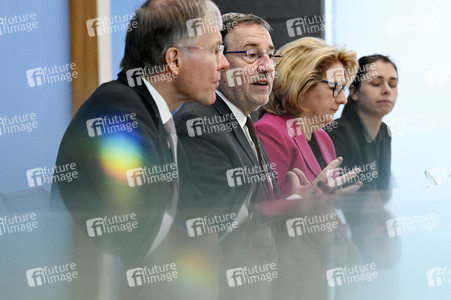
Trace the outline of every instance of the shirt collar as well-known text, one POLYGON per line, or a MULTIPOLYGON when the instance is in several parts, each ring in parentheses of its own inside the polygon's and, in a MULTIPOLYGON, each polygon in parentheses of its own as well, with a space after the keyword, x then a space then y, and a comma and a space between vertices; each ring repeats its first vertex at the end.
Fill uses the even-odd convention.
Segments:
POLYGON ((242 128, 244 128, 245 125, 247 120, 247 116, 243 113, 243 111, 236 106, 225 97, 220 91, 216 90, 216 92, 219 96, 226 104, 235 116, 236 119, 242 128))
POLYGON ((159 92, 144 78, 144 82, 149 92, 153 98, 157 106, 158 111, 161 118, 162 123, 165 124, 172 118, 172 114, 166 102, 159 92))

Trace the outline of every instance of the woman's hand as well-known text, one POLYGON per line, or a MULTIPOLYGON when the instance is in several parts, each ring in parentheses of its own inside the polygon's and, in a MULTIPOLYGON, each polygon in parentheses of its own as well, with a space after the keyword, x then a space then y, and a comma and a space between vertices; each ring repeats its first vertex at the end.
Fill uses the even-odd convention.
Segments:
POLYGON ((288 177, 291 185, 291 190, 292 194, 297 194, 303 198, 315 196, 320 198, 330 194, 343 194, 354 193, 362 186, 362 182, 358 181, 348 186, 343 187, 345 184, 351 182, 351 179, 355 177, 360 173, 360 169, 356 168, 347 173, 337 177, 335 177, 338 172, 338 168, 344 160, 340 157, 333 161, 321 171, 321 173, 311 182, 308 181, 304 173, 300 170, 296 168, 286 173, 288 177))

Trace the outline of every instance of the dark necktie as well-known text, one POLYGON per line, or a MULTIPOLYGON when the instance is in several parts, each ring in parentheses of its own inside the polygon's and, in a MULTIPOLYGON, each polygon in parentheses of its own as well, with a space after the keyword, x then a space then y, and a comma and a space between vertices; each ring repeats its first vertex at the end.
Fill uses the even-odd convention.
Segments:
POLYGON ((255 127, 252 120, 249 116, 247 116, 246 125, 249 131, 249 134, 255 146, 258 158, 259 163, 261 170, 264 170, 266 179, 265 190, 267 194, 269 199, 272 200, 274 199, 274 193, 273 188, 270 177, 270 169, 269 171, 268 166, 265 162, 264 157, 259 138, 258 137, 255 127))

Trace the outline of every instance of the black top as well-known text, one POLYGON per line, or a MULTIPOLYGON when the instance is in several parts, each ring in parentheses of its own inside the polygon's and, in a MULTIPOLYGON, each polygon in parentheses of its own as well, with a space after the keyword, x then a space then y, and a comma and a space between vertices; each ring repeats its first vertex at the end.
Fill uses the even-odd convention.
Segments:
POLYGON ((388 126, 383 121, 377 135, 374 140, 370 135, 366 126, 354 109, 344 111, 341 118, 337 120, 338 126, 332 130, 329 134, 334 143, 337 156, 343 156, 343 162, 341 166, 347 172, 355 167, 359 167, 361 171, 357 178, 364 183, 359 191, 380 190, 385 190, 390 188, 391 153, 391 138, 388 126))
POLYGON ((327 165, 323 157, 322 153, 320 149, 317 141, 314 135, 313 134, 311 140, 308 140, 309 145, 311 149, 314 154, 317 161, 321 169, 324 169, 327 165))

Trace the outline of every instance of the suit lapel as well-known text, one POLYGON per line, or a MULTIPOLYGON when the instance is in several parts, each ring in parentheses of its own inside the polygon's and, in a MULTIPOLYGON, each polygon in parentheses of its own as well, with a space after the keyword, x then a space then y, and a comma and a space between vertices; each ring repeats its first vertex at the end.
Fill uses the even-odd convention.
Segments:
MULTIPOLYGON (((249 143, 249 142, 240 126, 232 126, 234 135, 235 135, 241 146, 245 151, 251 161, 252 161, 253 165, 257 166, 259 165, 258 160, 252 148, 249 143)), ((225 102, 217 95, 216 101, 213 105, 216 109, 220 115, 228 115, 232 114, 232 112, 225 102)), ((230 122, 230 118, 228 118, 228 122, 230 122)))
MULTIPOLYGON (((238 127, 233 127, 233 133, 235 137, 238 141, 243 150, 244 150, 251 161, 253 166, 261 166, 256 155, 242 129, 239 125, 238 127)), ((232 112, 225 102, 218 95, 216 101, 213 105, 216 109, 220 115, 230 115, 232 112)), ((268 200, 271 200, 271 193, 268 189, 266 181, 259 181, 257 185, 266 196, 268 200)), ((279 196, 279 189, 277 183, 278 182, 271 177, 271 181, 273 186, 274 195, 279 196)), ((256 192, 254 197, 253 197, 252 201, 261 201, 261 192, 256 192)), ((267 156, 263 146, 261 142, 260 142, 264 155, 265 164, 269 165, 269 160, 267 156)))
POLYGON ((262 150, 265 162, 265 163, 268 167, 268 171, 270 172, 271 177, 271 181, 273 189, 274 196, 277 200, 280 196, 280 191, 279 186, 277 180, 277 178, 273 178, 272 173, 276 171, 272 170, 271 163, 268 156, 266 151, 263 145, 260 140, 260 145, 262 150))
MULTIPOLYGON (((158 108, 153 98, 144 83, 130 87, 139 94, 141 98, 149 113, 150 118, 154 123, 158 131, 158 135, 156 138, 159 145, 155 148, 160 149, 158 154, 161 162, 166 163, 170 162, 174 162, 171 151, 168 145, 168 135, 161 120, 158 108)), ((118 75, 118 80, 122 83, 128 86, 126 75, 123 69, 118 75)), ((180 149, 180 144, 178 141, 177 146, 178 154, 180 149)))

